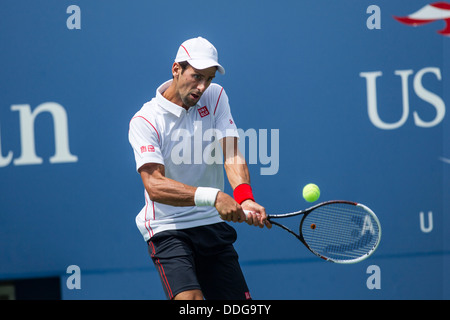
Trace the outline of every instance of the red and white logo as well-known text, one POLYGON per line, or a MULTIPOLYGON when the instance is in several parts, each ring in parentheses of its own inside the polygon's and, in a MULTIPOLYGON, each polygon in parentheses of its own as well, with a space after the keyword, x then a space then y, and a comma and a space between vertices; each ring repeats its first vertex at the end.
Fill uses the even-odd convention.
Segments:
POLYGON ((441 20, 445 21, 445 28, 436 32, 440 34, 446 36, 450 36, 450 2, 435 2, 435 3, 427 5, 423 7, 417 11, 409 15, 404 17, 400 17, 394 16, 396 20, 404 24, 412 26, 417 26, 441 20))
POLYGON ((147 146, 141 146, 140 151, 141 149, 141 153, 148 152, 155 152, 155 149, 153 145, 149 145, 147 146))
POLYGON ((206 106, 203 107, 198 109, 198 111, 200 115, 202 118, 210 114, 209 113, 209 112, 206 106))

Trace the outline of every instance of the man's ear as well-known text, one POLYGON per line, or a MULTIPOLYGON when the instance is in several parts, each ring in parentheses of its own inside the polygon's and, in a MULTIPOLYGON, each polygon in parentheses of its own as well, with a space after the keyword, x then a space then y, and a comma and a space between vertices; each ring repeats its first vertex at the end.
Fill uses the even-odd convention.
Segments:
POLYGON ((181 66, 178 64, 180 63, 174 62, 172 68, 172 74, 175 80, 176 79, 177 79, 182 70, 181 66))

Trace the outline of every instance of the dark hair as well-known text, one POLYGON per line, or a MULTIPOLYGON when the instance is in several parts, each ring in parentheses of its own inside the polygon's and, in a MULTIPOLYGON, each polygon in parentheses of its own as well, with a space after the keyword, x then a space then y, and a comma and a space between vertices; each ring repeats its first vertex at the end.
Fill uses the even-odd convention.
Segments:
MULTIPOLYGON (((186 61, 182 61, 177 63, 180 65, 181 69, 182 69, 181 74, 183 74, 185 70, 186 70, 189 65, 190 64, 186 61)), ((174 78, 173 75, 172 78, 174 78)))
POLYGON ((185 71, 189 64, 187 61, 181 61, 183 62, 179 62, 179 66, 180 65, 182 69, 182 73, 185 71))

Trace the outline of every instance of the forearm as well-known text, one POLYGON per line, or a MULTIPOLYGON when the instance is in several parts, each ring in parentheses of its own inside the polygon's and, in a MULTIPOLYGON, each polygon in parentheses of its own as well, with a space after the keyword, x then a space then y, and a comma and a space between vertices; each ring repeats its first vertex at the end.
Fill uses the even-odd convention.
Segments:
POLYGON ((266 215, 265 208, 257 203, 255 201, 250 184, 250 177, 248 167, 243 158, 238 151, 235 155, 235 157, 227 157, 224 165, 226 170, 228 179, 233 190, 234 199, 241 205, 242 209, 249 211, 246 218, 246 222, 251 225, 262 227, 265 225, 269 228, 271 228, 271 224, 266 219, 266 215))
POLYGON ((216 206, 216 199, 221 198, 223 200, 225 194, 221 192, 218 188, 204 187, 196 187, 185 184, 166 177, 164 166, 160 164, 152 163, 143 166, 140 170, 141 177, 145 188, 151 200, 156 202, 173 206, 216 206))
POLYGON ((157 202, 174 206, 191 206, 195 205, 194 199, 195 195, 196 187, 190 186, 166 177, 165 174, 164 166, 157 164, 149 164, 142 167, 140 170, 141 177, 145 188, 151 200, 157 202))
POLYGON ((228 180, 233 190, 239 185, 244 183, 249 184, 250 184, 250 177, 247 165, 244 163, 245 164, 229 163, 225 163, 225 165, 224 165, 228 180))
POLYGON ((234 198, 239 204, 243 204, 247 200, 255 201, 250 184, 250 177, 248 167, 242 155, 237 151, 232 157, 228 157, 225 163, 225 168, 229 182, 233 189, 233 194, 234 198))
POLYGON ((195 204, 194 199, 196 188, 176 181, 165 177, 158 179, 149 179, 152 181, 144 181, 144 185, 149 196, 152 201, 174 206, 194 206, 195 204))
POLYGON ((225 157, 224 166, 227 176, 229 182, 233 190, 239 185, 245 183, 250 185, 250 176, 247 164, 243 156, 237 147, 237 140, 231 139, 224 140, 222 141, 225 157))

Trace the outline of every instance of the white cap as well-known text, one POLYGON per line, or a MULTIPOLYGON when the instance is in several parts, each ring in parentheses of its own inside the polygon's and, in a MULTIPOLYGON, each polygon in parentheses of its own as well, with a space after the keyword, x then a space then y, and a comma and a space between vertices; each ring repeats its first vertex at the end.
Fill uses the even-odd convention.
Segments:
POLYGON ((215 47, 207 40, 201 37, 191 39, 187 40, 181 44, 176 55, 175 62, 179 62, 186 61, 193 67, 200 70, 215 66, 216 66, 220 74, 225 74, 225 70, 218 62, 218 53, 215 47))

